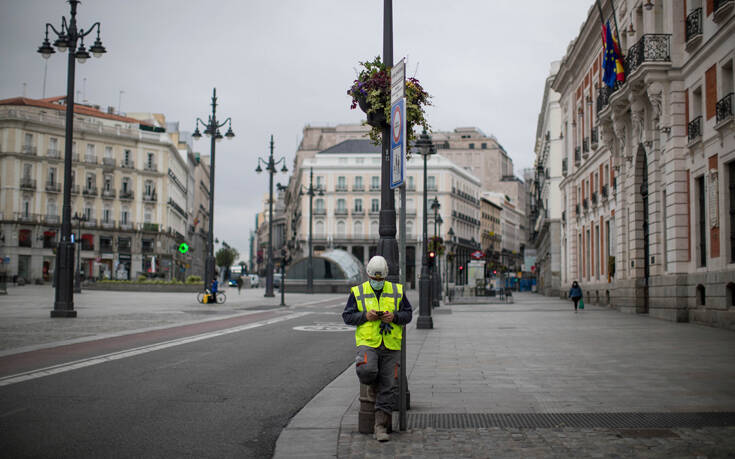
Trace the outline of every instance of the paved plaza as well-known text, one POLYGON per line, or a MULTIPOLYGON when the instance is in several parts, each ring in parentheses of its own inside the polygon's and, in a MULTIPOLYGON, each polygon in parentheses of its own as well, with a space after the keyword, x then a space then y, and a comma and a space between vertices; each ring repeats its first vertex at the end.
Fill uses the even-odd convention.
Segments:
POLYGON ((735 332, 698 325, 674 323, 592 306, 575 314, 569 302, 533 294, 516 294, 514 305, 446 305, 434 311, 434 330, 409 329, 407 359, 411 404, 408 430, 394 435, 391 442, 382 445, 357 430, 358 399, 354 368, 350 367, 297 415, 283 433, 276 450, 276 457, 305 457, 292 446, 309 442, 315 457, 333 456, 346 457, 731 457, 735 455, 735 425, 683 427, 672 424, 664 427, 614 426, 568 427, 562 423, 553 427, 502 427, 473 425, 474 414, 501 413, 523 414, 577 413, 604 420, 603 413, 630 413, 631 417, 645 419, 646 412, 672 418, 693 413, 735 412, 735 332), (416 427, 424 416, 445 417, 451 415, 465 423, 456 428, 416 427))

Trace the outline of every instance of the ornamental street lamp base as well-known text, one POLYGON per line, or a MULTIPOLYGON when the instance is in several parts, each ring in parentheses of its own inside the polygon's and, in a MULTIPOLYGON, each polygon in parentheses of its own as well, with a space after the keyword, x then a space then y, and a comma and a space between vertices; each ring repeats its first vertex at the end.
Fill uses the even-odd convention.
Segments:
POLYGON ((420 316, 417 321, 417 329, 433 329, 433 318, 430 316, 420 316))
POLYGON ((50 314, 51 318, 76 318, 77 316, 77 311, 73 310, 65 309, 53 309, 50 314))

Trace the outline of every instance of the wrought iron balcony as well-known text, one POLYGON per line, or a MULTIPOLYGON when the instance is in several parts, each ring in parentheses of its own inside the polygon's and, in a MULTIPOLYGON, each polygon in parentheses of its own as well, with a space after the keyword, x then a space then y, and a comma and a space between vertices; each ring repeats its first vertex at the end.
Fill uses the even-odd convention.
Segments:
POLYGON ((144 171, 155 172, 159 171, 158 170, 157 165, 155 162, 149 162, 144 165, 144 171))
POLYGON ((345 216, 348 214, 348 210, 345 208, 339 208, 334 211, 335 216, 345 216))
POLYGON ((97 156, 93 155, 85 155, 84 162, 90 164, 97 164, 98 160, 97 161, 97 156))
POLYGON ((591 137, 590 135, 591 143, 591 147, 594 151, 597 148, 598 144, 598 136, 599 128, 600 127, 596 126, 595 127, 591 129, 591 137))
POLYGON ((589 199, 587 198, 586 197, 583 201, 583 208, 586 212, 589 208, 589 199))
POLYGON ((381 189, 380 185, 377 185, 371 184, 370 189, 370 191, 381 191, 381 189))
POLYGON ((628 53, 625 59, 625 67, 626 75, 632 75, 643 63, 658 62, 671 62, 670 51, 670 44, 671 34, 644 34, 639 41, 629 48, 628 53))
POLYGON ((702 131, 702 123, 703 119, 702 116, 698 116, 688 123, 688 142, 691 144, 701 139, 702 131))
POLYGON ((597 101, 597 113, 603 110, 609 103, 609 99, 615 89, 609 87, 603 83, 598 90, 597 101))
POLYGON ((80 194, 80 189, 79 185, 73 185, 72 183, 71 189, 71 193, 76 195, 80 194))
POLYGON ((36 180, 29 177, 21 177, 20 182, 20 189, 31 190, 35 190, 36 188, 36 180))
POLYGON ((88 196, 97 196, 98 192, 96 185, 91 187, 85 187, 82 192, 83 195, 88 196))
POLYGON ((337 185, 335 189, 336 192, 346 192, 348 191, 348 187, 345 185, 337 185))
POLYGON ((124 168, 133 169, 135 168, 133 160, 122 160, 121 162, 121 166, 119 167, 124 168))
POLYGON ((733 8, 735 1, 731 0, 714 0, 713 5, 714 14, 713 18, 715 22, 719 22, 726 18, 733 8))
POLYGON ((61 151, 57 149, 48 149, 47 152, 47 157, 59 159, 61 156, 61 151))
POLYGON ((562 174, 566 176, 568 172, 568 158, 563 158, 562 161, 562 174))
POLYGON ((691 41, 697 38, 701 39, 702 35, 702 7, 695 9, 688 14, 686 18, 686 40, 688 46, 691 41))
POLYGON ((575 165, 579 165, 581 161, 581 148, 582 147, 578 146, 576 148, 575 146, 575 151, 574 155, 575 165))
POLYGON ((584 137, 583 141, 582 146, 583 153, 587 153, 590 151, 589 146, 589 139, 588 137, 584 137))
POLYGON ((362 216, 365 214, 365 210, 363 209, 353 209, 351 213, 354 216, 362 216))
POLYGON ((577 204, 575 206, 575 215, 578 216, 580 215, 580 206, 581 205, 577 204))
POLYGON ((407 185, 407 190, 408 192, 412 192, 416 191, 416 185, 414 184, 411 184, 407 185))
POLYGON ((145 202, 156 202, 157 200, 157 195, 154 191, 153 193, 144 193, 142 197, 142 200, 145 202))
POLYGON ((593 192, 590 198, 592 205, 596 205, 598 202, 598 194, 597 192, 593 192))
POLYGON ((609 188, 607 184, 604 184, 602 187, 601 194, 603 199, 607 199, 609 191, 608 190, 609 188))
POLYGON ((149 222, 147 223, 143 223, 141 227, 143 231, 150 232, 158 232, 159 226, 158 224, 149 222))
POLYGON ((733 93, 731 92, 718 101, 716 105, 716 128, 727 122, 733 120, 733 93))
POLYGON ((60 184, 59 182, 55 182, 47 181, 46 184, 45 188, 46 192, 54 193, 58 193, 61 191, 60 188, 60 184))
MULTIPOLYGON (((100 225, 103 228, 110 229, 115 227, 115 221, 116 220, 112 219, 103 220, 105 219, 101 220, 100 225)), ((101 244, 101 251, 104 252, 108 250, 105 250, 106 245, 101 244)), ((109 250, 110 252, 111 250, 111 246, 109 250)))
POLYGON ((101 192, 101 197, 104 199, 112 199, 116 197, 116 190, 111 188, 109 189, 105 189, 103 188, 101 192))
POLYGON ((317 208, 313 210, 314 215, 326 215, 326 209, 322 208, 317 208))
POLYGON ((119 198, 125 200, 130 200, 134 199, 134 192, 131 190, 121 190, 119 194, 119 198))
POLYGON ((21 153, 27 155, 33 155, 33 156, 37 155, 37 147, 30 145, 23 145, 21 149, 21 153))
POLYGON ((104 166, 113 167, 115 166, 115 160, 114 158, 110 158, 106 157, 104 158, 103 159, 103 164, 104 166))
POLYGON ((364 186, 362 185, 353 185, 352 190, 353 191, 357 192, 361 192, 365 190, 364 186))

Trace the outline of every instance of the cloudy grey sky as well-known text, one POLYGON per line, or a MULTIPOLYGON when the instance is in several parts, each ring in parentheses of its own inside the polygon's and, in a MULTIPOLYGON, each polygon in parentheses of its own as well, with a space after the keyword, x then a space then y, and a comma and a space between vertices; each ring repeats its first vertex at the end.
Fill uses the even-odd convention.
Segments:
MULTIPOLYGON (((215 217, 215 234, 246 254, 255 213, 262 207, 261 197, 267 190, 267 175, 255 175, 256 156, 266 157, 269 135, 275 135, 276 155, 287 157, 290 168, 303 126, 361 122, 360 110, 350 111, 346 90, 354 79, 356 63, 382 53, 382 0, 220 0, 216 2, 185 0, 86 0, 78 7, 79 26, 102 22, 102 40, 109 54, 77 66, 77 89, 86 77, 86 98, 90 103, 116 107, 122 90, 122 111, 164 113, 169 121, 181 121, 183 130, 193 130, 195 117, 207 118, 212 87, 216 87, 220 103, 218 114, 232 117, 236 139, 218 145, 215 217)), ((585 18, 594 0, 394 0, 394 58, 408 57, 408 75, 415 75, 434 98, 427 115, 434 130, 450 130, 460 126, 474 126, 497 137, 514 159, 516 174, 532 164, 536 122, 550 62, 561 58, 585 18)), ((59 24, 69 5, 64 0, 0 0, 0 99, 22 95, 25 82, 27 97, 41 98, 45 62, 35 51, 42 42, 45 22, 59 24)), ((46 97, 65 94, 66 60, 58 53, 49 58, 46 97)), ((206 155, 209 143, 199 140, 194 147, 206 155)), ((281 173, 276 180, 287 181, 281 173)))

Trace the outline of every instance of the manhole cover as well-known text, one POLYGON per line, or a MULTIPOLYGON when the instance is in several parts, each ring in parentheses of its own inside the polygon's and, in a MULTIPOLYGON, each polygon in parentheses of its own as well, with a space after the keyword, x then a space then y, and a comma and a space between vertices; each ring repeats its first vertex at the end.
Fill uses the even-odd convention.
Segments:
POLYGON ((354 327, 339 323, 315 323, 317 324, 301 326, 293 327, 294 330, 305 331, 325 331, 329 332, 350 331, 354 331, 356 327, 354 327))

